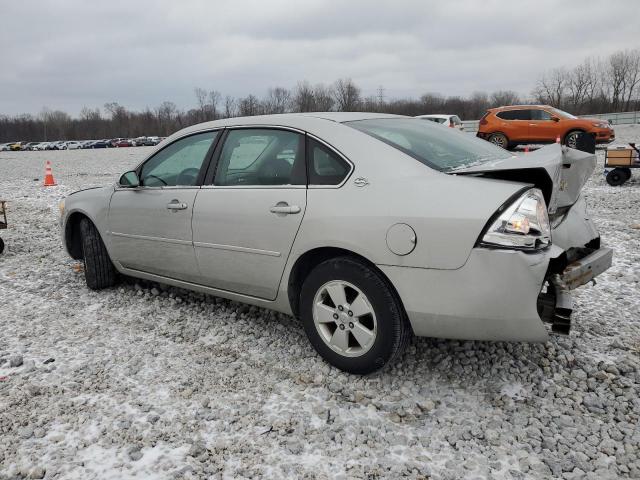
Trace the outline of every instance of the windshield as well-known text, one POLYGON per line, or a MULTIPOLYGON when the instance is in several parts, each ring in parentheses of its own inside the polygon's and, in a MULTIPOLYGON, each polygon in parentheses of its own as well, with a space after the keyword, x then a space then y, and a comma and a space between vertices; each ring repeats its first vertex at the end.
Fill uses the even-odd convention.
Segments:
POLYGON ((577 117, 569 113, 563 111, 556 108, 552 108, 551 110, 558 116, 562 118, 574 119, 578 118, 577 117))
POLYGON ((512 156, 509 152, 490 143, 454 129, 444 129, 429 122, 425 122, 418 119, 388 118, 382 119, 364 120, 345 122, 345 124, 363 132, 409 155, 424 164, 439 171, 448 172, 467 167, 478 165, 486 162, 511 158, 512 156))

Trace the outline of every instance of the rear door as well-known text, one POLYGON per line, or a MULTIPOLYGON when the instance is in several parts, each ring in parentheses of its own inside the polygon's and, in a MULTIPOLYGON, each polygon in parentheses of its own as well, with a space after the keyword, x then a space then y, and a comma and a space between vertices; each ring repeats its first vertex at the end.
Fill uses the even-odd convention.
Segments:
POLYGON ((514 109, 510 110, 504 110, 497 113, 496 116, 499 120, 498 127, 497 129, 506 135, 511 142, 524 141, 528 141, 529 137, 529 123, 530 115, 529 110, 523 109, 514 109))
POLYGON ((236 128, 228 130, 216 155, 214 172, 210 172, 207 180, 196 198, 192 224, 195 253, 202 277, 199 283, 223 290, 271 300, 275 299, 286 262, 306 208, 307 199, 304 133, 282 128, 236 128))
POLYGON ((218 132, 213 131, 196 134, 181 138, 159 151, 139 167, 138 174, 141 184, 134 188, 117 188, 112 196, 109 212, 112 252, 113 258, 127 268, 192 282, 199 277, 192 240, 191 221, 194 202, 202 180, 208 154, 212 151, 218 132))

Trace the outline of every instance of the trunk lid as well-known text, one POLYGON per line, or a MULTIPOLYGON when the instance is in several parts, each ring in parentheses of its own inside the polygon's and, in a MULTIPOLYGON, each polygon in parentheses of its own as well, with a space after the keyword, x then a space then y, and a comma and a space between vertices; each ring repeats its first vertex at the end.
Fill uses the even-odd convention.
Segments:
POLYGON ((454 174, 471 175, 527 183, 532 184, 541 189, 544 194, 550 216, 567 211, 577 201, 584 186, 596 167, 596 155, 565 147, 558 144, 553 144, 522 156, 514 156, 508 159, 498 160, 455 170, 454 174))

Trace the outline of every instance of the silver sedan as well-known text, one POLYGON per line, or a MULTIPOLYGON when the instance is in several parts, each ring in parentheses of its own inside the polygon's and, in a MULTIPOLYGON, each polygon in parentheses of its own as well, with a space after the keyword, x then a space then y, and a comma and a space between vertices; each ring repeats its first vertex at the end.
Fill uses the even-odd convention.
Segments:
POLYGON ((299 318, 312 345, 323 358, 340 369, 364 375, 396 359, 413 335, 463 339, 545 341, 550 330, 568 334, 571 319, 571 290, 585 284, 611 265, 612 251, 600 245, 600 237, 587 213, 581 189, 595 168, 595 155, 552 144, 523 158, 471 136, 418 119, 390 115, 355 113, 310 113, 227 119, 188 127, 164 140, 135 170, 124 173, 115 185, 72 193, 61 206, 62 241, 71 257, 84 260, 88 288, 97 289, 113 286, 120 274, 151 280, 273 309, 299 318))

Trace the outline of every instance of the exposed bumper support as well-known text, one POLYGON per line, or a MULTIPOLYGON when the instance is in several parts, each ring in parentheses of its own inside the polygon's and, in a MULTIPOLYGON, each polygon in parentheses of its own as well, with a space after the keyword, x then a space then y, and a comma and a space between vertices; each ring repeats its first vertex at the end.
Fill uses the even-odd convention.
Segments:
POLYGON ((550 284, 546 292, 540 295, 538 301, 539 314, 544 321, 552 323, 552 332, 568 335, 571 325, 571 316, 573 308, 573 302, 570 291, 575 289, 595 279, 595 277, 607 270, 612 264, 613 249, 602 247, 568 265, 561 274, 553 274, 549 280, 550 284))
POLYGON ((612 264, 613 250, 610 248, 602 247, 588 255, 568 265, 559 277, 559 281, 566 290, 572 290, 581 286, 592 280, 598 275, 607 270, 612 264))

